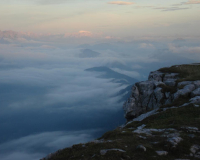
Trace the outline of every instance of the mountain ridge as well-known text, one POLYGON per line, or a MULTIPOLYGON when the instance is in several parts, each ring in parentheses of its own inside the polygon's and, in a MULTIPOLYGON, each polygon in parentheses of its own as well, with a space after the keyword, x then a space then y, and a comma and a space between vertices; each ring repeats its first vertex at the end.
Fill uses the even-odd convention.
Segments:
POLYGON ((114 81, 113 82, 125 84, 128 84, 129 85, 134 83, 138 81, 139 80, 137 80, 134 78, 128 76, 124 74, 119 73, 113 70, 108 67, 104 66, 99 66, 101 67, 95 67, 86 69, 86 71, 94 72, 98 72, 103 74, 97 77, 101 78, 110 79, 114 79, 114 81))

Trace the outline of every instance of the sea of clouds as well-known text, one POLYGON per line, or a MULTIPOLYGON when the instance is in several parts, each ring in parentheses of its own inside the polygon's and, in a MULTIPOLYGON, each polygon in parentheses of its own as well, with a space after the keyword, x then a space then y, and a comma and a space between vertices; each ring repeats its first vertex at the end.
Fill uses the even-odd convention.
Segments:
POLYGON ((96 138, 106 131, 112 129, 125 122, 122 108, 123 102, 119 102, 122 95, 116 94, 128 85, 114 82, 110 79, 101 77, 102 72, 90 72, 85 70, 93 67, 106 66, 119 73, 127 75, 140 81, 148 78, 149 72, 163 67, 179 64, 200 62, 200 40, 191 38, 185 39, 175 39, 171 40, 167 39, 162 40, 144 39, 128 41, 116 40, 111 40, 103 42, 71 44, 69 38, 65 40, 53 37, 40 39, 36 38, 26 38, 1 37, 0 44, 0 113, 0 160, 20 160, 25 159, 34 160, 39 159, 52 152, 65 147, 69 147, 74 144, 87 142, 96 138), (91 56, 94 52, 95 56, 91 56))

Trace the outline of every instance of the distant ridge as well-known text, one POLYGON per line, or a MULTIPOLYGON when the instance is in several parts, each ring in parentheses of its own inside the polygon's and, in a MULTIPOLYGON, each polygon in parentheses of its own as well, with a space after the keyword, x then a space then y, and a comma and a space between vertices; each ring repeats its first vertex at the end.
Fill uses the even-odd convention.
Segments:
POLYGON ((97 57, 101 54, 100 53, 89 49, 85 49, 81 50, 81 53, 79 55, 80 58, 92 58, 97 57))
POLYGON ((101 66, 99 67, 95 67, 87 69, 86 70, 86 71, 95 72, 100 72, 104 73, 100 76, 99 77, 99 78, 112 79, 113 79, 113 82, 124 84, 133 84, 137 82, 138 80, 123 74, 117 72, 105 66, 101 66))

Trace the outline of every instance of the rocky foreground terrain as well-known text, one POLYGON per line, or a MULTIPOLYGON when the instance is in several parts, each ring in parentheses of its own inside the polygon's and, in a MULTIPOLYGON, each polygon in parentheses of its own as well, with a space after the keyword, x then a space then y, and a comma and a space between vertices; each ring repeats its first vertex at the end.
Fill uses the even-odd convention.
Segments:
POLYGON ((151 72, 147 81, 135 83, 132 88, 132 93, 129 99, 125 102, 123 106, 127 123, 119 127, 112 131, 105 133, 101 138, 85 144, 78 144, 71 147, 60 150, 55 153, 51 154, 41 160, 88 160, 92 159, 97 160, 152 160, 150 159, 159 160, 185 160, 200 159, 200 64, 192 64, 190 65, 179 65, 161 69, 157 71, 151 72))

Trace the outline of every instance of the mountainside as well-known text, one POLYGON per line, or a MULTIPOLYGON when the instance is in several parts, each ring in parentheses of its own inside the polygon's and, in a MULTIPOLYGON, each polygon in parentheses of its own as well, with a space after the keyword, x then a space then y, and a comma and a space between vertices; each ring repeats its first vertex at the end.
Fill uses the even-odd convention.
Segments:
POLYGON ((117 83, 125 84, 129 84, 129 85, 134 83, 138 81, 137 80, 133 78, 123 74, 116 72, 113 70, 105 66, 100 66, 102 67, 95 67, 87 69, 85 70, 88 71, 92 72, 96 72, 103 73, 98 77, 101 78, 108 79, 112 79, 112 82, 117 83))
POLYGON ((101 138, 85 144, 78 144, 71 147, 60 150, 52 154, 41 160, 64 160, 68 159, 81 160, 79 159, 86 160, 92 159, 97 160, 131 160, 135 159, 140 160, 167 160, 200 159, 200 77, 200 64, 192 64, 190 65, 182 65, 159 69, 159 71, 151 72, 147 81, 135 83, 132 88, 132 93, 129 99, 125 102, 123 106, 127 123, 119 127, 112 131, 105 133, 101 138))
POLYGON ((99 53, 89 49, 83 49, 79 55, 80 58, 92 58, 97 57, 101 54, 99 53))

